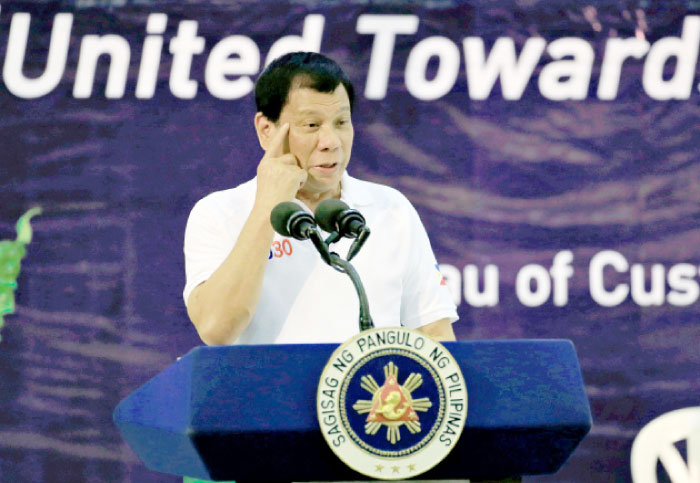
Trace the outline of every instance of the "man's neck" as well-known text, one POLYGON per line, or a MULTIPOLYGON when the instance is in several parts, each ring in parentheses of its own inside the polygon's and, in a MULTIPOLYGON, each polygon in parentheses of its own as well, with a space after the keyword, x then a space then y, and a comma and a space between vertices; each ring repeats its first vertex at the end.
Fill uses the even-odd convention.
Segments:
POLYGON ((296 198, 303 202, 312 212, 315 212, 317 206, 324 200, 334 198, 339 199, 341 194, 341 186, 339 182, 337 189, 324 192, 308 192, 301 190, 298 192, 296 198))

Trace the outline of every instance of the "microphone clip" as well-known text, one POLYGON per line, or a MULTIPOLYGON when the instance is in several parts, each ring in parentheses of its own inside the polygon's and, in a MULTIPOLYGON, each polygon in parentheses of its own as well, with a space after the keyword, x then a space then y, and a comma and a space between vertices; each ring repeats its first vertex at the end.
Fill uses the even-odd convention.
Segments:
POLYGON ((348 251, 347 257, 347 261, 349 261, 357 255, 367 239, 370 234, 370 230, 366 225, 361 227, 357 238, 353 242, 350 247, 348 251))

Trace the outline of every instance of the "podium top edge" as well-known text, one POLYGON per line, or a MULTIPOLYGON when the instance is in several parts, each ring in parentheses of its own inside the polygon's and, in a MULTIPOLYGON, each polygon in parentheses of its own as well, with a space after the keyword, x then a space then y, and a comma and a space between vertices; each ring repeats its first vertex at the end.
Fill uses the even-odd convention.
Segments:
MULTIPOLYGON (((542 345, 545 344, 567 345, 574 346, 573 341, 563 338, 541 339, 530 338, 532 339, 485 339, 471 340, 441 341, 440 343, 448 347, 456 345, 505 345, 528 344, 542 345)), ((258 348, 274 348, 278 349, 283 348, 296 348, 303 347, 307 349, 311 347, 330 348, 338 347, 342 343, 282 343, 280 344, 241 344, 210 346, 208 345, 200 345, 192 348, 188 353, 200 350, 229 350, 233 348, 245 348, 249 349, 258 348)))

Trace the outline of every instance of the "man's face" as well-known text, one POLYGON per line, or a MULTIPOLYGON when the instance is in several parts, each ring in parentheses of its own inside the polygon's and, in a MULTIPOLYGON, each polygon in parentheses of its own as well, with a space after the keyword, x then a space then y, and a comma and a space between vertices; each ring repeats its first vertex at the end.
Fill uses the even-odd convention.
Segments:
POLYGON ((354 132, 351 120, 350 102, 345 87, 341 84, 331 93, 324 93, 308 88, 294 88, 289 92, 287 104, 282 109, 277 127, 289 122, 289 150, 298 160, 301 168, 308 172, 308 178, 301 191, 306 192, 311 195, 317 195, 338 190, 341 177, 349 162, 353 142, 354 132))

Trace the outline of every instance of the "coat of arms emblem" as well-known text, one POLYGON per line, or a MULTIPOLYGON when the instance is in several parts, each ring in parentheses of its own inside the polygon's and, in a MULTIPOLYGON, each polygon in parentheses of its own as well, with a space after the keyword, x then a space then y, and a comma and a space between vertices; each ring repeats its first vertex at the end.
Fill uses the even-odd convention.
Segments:
POLYGON ((414 477, 437 465, 456 445, 465 423, 467 411, 467 392, 465 382, 458 364, 441 344, 414 330, 398 327, 387 327, 365 331, 342 345, 334 352, 322 374, 318 389, 317 408, 320 427, 328 444, 338 457, 350 467, 367 476, 380 479, 402 479, 414 477))
POLYGON ((366 420, 365 430, 366 434, 375 435, 383 425, 387 428, 387 438, 393 445, 401 439, 400 429, 403 425, 413 434, 420 432, 421 426, 417 411, 426 412, 432 405, 431 401, 426 397, 415 399, 411 397, 411 392, 422 385, 422 375, 415 373, 411 373, 402 386, 398 382, 398 368, 393 362, 389 362, 384 368, 385 376, 384 384, 380 387, 371 375, 362 376, 361 387, 373 395, 372 400, 358 400, 352 407, 360 414, 369 413, 366 420))

